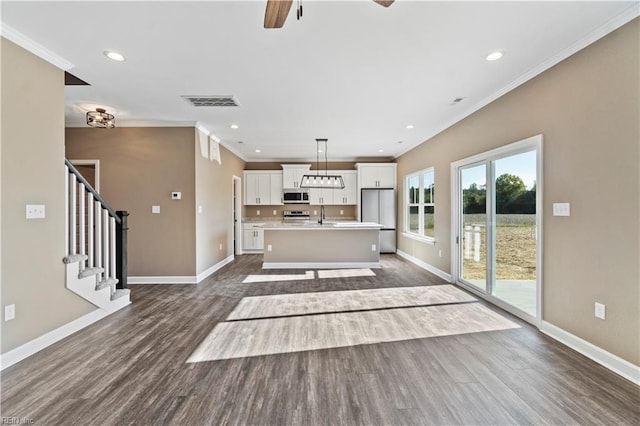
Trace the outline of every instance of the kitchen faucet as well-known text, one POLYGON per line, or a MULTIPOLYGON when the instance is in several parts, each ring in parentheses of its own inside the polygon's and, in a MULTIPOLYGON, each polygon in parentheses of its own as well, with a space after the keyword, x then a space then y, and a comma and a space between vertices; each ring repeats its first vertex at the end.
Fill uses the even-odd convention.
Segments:
POLYGON ((325 220, 325 206, 323 205, 321 205, 320 214, 320 218, 318 222, 318 223, 322 225, 324 220, 325 220))

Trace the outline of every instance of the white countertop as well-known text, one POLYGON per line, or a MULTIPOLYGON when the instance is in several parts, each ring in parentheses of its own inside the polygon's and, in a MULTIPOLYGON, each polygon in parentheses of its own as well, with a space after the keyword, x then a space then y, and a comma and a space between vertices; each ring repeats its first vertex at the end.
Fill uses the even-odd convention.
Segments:
POLYGON ((381 229, 382 225, 376 223, 368 222, 342 221, 325 221, 322 225, 314 221, 309 221, 307 222, 287 222, 277 222, 265 223, 260 227, 266 230, 370 230, 381 229))

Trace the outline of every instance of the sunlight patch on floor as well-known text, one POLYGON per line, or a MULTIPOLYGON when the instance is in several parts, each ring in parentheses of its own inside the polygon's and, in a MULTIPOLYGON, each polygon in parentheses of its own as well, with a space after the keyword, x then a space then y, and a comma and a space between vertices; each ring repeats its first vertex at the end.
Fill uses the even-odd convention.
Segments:
POLYGON ((327 278, 347 278, 360 277, 375 276, 375 274, 372 270, 368 268, 362 269, 346 269, 324 270, 318 270, 318 278, 322 279, 327 278))
POLYGON ((314 271, 306 271, 305 274, 291 274, 275 275, 271 274, 259 275, 249 275, 241 282, 246 283, 269 282, 284 281, 307 280, 315 279, 314 271))
POLYGON ((415 339, 518 328, 520 326, 479 303, 465 303, 459 304, 409 308, 286 317, 218 323, 210 333, 188 359, 188 363, 277 354, 415 339))
POLYGON ((468 302, 477 301, 475 297, 451 285, 440 285, 436 286, 421 286, 337 291, 300 293, 247 297, 243 297, 226 319, 231 320, 328 313, 404 307, 424 306, 438 304, 468 302))

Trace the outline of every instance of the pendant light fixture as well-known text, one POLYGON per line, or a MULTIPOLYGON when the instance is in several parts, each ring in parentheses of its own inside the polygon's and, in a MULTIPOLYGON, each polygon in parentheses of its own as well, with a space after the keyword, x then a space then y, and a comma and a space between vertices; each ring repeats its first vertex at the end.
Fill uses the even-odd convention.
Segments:
POLYGON ((330 188, 342 189, 345 187, 343 179, 341 175, 332 175, 328 174, 327 147, 328 139, 316 139, 316 166, 315 175, 309 174, 303 175, 299 186, 301 188, 310 188, 319 189, 325 188, 332 189, 330 188), (325 158, 325 163, 324 174, 321 175, 319 163, 319 156, 321 144, 325 144, 323 150, 325 158))
POLYGON ((113 114, 107 113, 105 109, 97 107, 95 111, 90 111, 86 113, 86 122, 88 126, 99 128, 115 128, 115 118, 113 114))

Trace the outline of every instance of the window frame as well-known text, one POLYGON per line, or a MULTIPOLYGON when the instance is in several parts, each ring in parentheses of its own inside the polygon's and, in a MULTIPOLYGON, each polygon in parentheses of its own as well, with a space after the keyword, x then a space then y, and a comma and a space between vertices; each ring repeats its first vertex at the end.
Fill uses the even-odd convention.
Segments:
POLYGON ((435 189, 432 189, 430 193, 431 197, 431 202, 425 202, 425 175, 431 174, 431 181, 435 188, 435 172, 434 167, 430 167, 405 175, 404 180, 404 204, 405 208, 404 221, 404 230, 403 235, 407 237, 435 245, 435 219, 434 222, 434 237, 430 236, 424 235, 424 207, 432 207, 435 215, 435 189), (418 178, 419 187, 418 190, 418 203, 412 203, 410 198, 410 180, 417 178, 418 178), (410 229, 410 212, 412 207, 418 207, 418 229, 416 233, 410 229))

